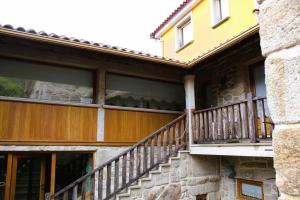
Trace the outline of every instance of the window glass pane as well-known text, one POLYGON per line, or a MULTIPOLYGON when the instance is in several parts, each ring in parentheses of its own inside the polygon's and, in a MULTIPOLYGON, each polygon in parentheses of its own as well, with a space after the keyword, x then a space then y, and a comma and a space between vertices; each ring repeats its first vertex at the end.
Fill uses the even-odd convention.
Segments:
POLYGON ((262 187, 257 185, 248 184, 246 183, 242 183, 242 195, 258 199, 262 199, 262 187))
POLYGON ((184 93, 184 88, 182 84, 171 83, 167 82, 145 79, 132 77, 113 74, 108 74, 106 78, 106 104, 110 105, 143 108, 155 109, 168 110, 175 110, 180 111, 184 109, 185 98, 184 93))
POLYGON ((193 39, 192 36, 192 23, 189 21, 183 28, 183 43, 184 45, 191 41, 193 39))
POLYGON ((254 76, 255 86, 256 96, 265 97, 266 95, 266 90, 265 79, 264 66, 262 65, 263 66, 255 67, 254 70, 254 76))
POLYGON ((5 191, 6 181, 6 177, 7 171, 6 173, 7 163, 7 155, 5 154, 0 154, 0 200, 4 200, 5 191))
POLYGON ((92 71, 77 69, 53 66, 45 64, 0 58, 0 96, 4 96, 28 98, 34 99, 62 101, 71 102, 92 103, 93 91, 93 75, 92 71))
POLYGON ((222 20, 222 4, 221 0, 215 0, 214 3, 215 1, 215 6, 214 4, 215 8, 214 8, 215 10, 215 22, 218 22, 222 20))

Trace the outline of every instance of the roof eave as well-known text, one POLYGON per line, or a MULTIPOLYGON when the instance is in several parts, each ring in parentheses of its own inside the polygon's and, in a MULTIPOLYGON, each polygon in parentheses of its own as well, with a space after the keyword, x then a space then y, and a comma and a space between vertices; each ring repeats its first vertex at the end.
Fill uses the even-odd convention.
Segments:
POLYGON ((202 1, 203 0, 192 0, 192 1, 188 3, 185 7, 173 16, 167 23, 153 31, 150 35, 150 38, 153 39, 160 39, 162 35, 166 32, 173 26, 183 17, 189 13, 196 5, 202 1))
POLYGON ((76 42, 68 40, 63 40, 63 39, 46 36, 24 32, 17 31, 13 29, 0 28, 0 34, 8 35, 11 36, 24 38, 37 41, 46 42, 48 43, 62 45, 70 47, 83 49, 88 50, 96 51, 98 52, 111 54, 115 55, 122 56, 150 61, 166 64, 178 67, 185 68, 188 66, 185 62, 178 62, 171 59, 166 58, 154 57, 146 56, 142 54, 137 54, 119 50, 97 46, 93 46, 88 44, 76 42))

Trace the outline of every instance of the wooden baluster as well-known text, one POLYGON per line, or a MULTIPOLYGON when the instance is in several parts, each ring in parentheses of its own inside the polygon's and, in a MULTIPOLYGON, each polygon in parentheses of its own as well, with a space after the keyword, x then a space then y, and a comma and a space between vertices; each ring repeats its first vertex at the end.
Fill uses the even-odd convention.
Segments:
POLYGON ((83 180, 82 184, 81 197, 82 200, 85 200, 86 196, 86 180, 87 179, 83 180))
POLYGON ((204 124, 204 119, 203 114, 201 111, 199 114, 199 124, 200 122, 199 127, 199 134, 198 143, 200 143, 204 142, 205 135, 204 124))
POLYGON ((175 126, 175 150, 176 152, 179 148, 179 130, 180 126, 179 128, 179 123, 176 122, 174 126, 175 126))
POLYGON ((140 174, 141 166, 141 147, 139 144, 137 147, 137 153, 136 166, 136 171, 137 169, 136 174, 137 178, 140 174))
POLYGON ((150 145, 151 143, 150 152, 150 166, 151 168, 154 164, 154 147, 155 149, 154 144, 156 136, 155 134, 155 136, 150 138, 150 145))
POLYGON ((173 133, 174 129, 172 125, 169 130, 169 156, 172 156, 173 152, 173 148, 172 150, 173 144, 173 133))
POLYGON ((191 133, 192 137, 191 139, 192 141, 193 144, 196 137, 196 133, 195 135, 196 131, 196 123, 195 116, 191 110, 192 119, 191 117, 192 129, 192 135, 191 133))
POLYGON ((149 140, 145 141, 144 146, 144 150, 143 165, 143 171, 144 173, 147 169, 148 157, 148 141, 149 140))
POLYGON ((248 93, 247 96, 247 102, 248 114, 249 136, 251 142, 254 143, 256 142, 255 124, 254 107, 252 94, 248 93))
POLYGON ((160 132, 160 133, 156 135, 157 139, 157 162, 158 164, 161 160, 161 138, 162 132, 160 132))
POLYGON ((98 200, 102 200, 103 198, 103 169, 100 169, 98 173, 98 200))
POLYGON ((241 117, 242 133, 242 137, 243 139, 247 139, 249 138, 248 129, 248 125, 247 114, 246 107, 245 103, 241 103, 240 106, 241 117))
POLYGON ((234 108, 234 129, 236 134, 236 138, 238 139, 241 139, 242 137, 241 123, 240 118, 240 104, 237 104, 234 108))
POLYGON ((234 133, 234 117, 233 108, 234 107, 230 106, 228 108, 228 113, 229 129, 229 139, 233 139, 235 134, 234 133))
POLYGON ((117 191, 119 188, 119 159, 116 159, 115 162, 115 170, 114 185, 114 191, 117 191))
POLYGON ((63 200, 68 200, 68 193, 69 191, 68 190, 64 192, 63 195, 63 200))
POLYGON ((205 139, 207 142, 209 139, 209 134, 208 125, 208 121, 207 112, 206 111, 202 114, 204 114, 204 125, 205 139))
POLYGON ((185 126, 188 126, 189 122, 188 121, 188 117, 186 117, 183 121, 183 122, 185 129, 183 130, 187 130, 183 133, 185 133, 185 138, 184 136, 185 144, 185 148, 188 149, 189 147, 189 138, 188 127, 185 126))
POLYGON ((223 133, 224 137, 223 139, 226 140, 228 139, 228 132, 229 128, 228 123, 228 112, 227 107, 223 107, 225 108, 222 108, 223 116, 223 128, 224 126, 223 130, 224 134, 223 133))
POLYGON ((215 110, 213 110, 213 137, 212 135, 213 140, 217 140, 217 136, 218 124, 217 115, 217 111, 215 110))
MULTIPOLYGON (((72 200, 77 200, 78 187, 77 183, 73 188, 72 195, 72 200)), ((98 199, 101 200, 103 199, 98 199)))
POLYGON ((209 141, 213 141, 213 130, 212 115, 212 111, 208 111, 208 119, 209 127, 208 125, 209 129, 208 128, 209 131, 209 141))
POLYGON ((130 154, 129 169, 129 181, 133 180, 133 176, 134 166, 134 149, 132 149, 131 151, 130 149, 130 154))
POLYGON ((218 136, 217 134, 217 139, 220 140, 223 138, 223 122, 222 113, 222 109, 217 109, 217 113, 218 123, 217 130, 218 128, 217 132, 218 136))
POLYGON ((125 154, 123 155, 122 164, 122 186, 123 188, 126 184, 126 180, 127 172, 126 174, 127 166, 127 154, 125 154))
POLYGON ((94 200, 95 192, 95 174, 93 174, 92 173, 90 181, 91 183, 90 200, 94 200))
POLYGON ((165 160, 167 156, 167 144, 166 146, 167 142, 168 130, 168 128, 165 129, 162 139, 163 137, 163 158, 161 159, 165 160))
POLYGON ((185 123, 183 119, 181 120, 180 121, 180 138, 179 136, 180 142, 180 148, 182 148, 185 144, 185 134, 184 136, 185 132, 185 128, 184 123, 185 123))
POLYGON ((199 113, 194 113, 193 116, 194 116, 195 126, 195 130, 193 132, 193 138, 194 138, 193 142, 196 144, 199 139, 200 132, 199 128, 200 124, 199 119, 199 113))
POLYGON ((259 100, 257 101, 261 103, 257 105, 260 111, 257 112, 260 113, 261 119, 261 128, 262 138, 265 138, 263 139, 267 138, 267 131, 266 127, 265 112, 264 103, 264 99, 259 100))
POLYGON ((108 197, 111 193, 111 163, 107 165, 107 169, 106 184, 106 197, 108 197))

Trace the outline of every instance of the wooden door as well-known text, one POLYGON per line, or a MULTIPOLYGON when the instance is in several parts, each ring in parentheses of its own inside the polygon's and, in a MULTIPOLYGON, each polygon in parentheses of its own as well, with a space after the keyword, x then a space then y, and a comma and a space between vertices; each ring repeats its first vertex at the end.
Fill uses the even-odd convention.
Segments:
POLYGON ((45 186, 46 160, 44 156, 40 155, 13 155, 11 169, 11 177, 9 193, 6 200, 44 200, 45 186))

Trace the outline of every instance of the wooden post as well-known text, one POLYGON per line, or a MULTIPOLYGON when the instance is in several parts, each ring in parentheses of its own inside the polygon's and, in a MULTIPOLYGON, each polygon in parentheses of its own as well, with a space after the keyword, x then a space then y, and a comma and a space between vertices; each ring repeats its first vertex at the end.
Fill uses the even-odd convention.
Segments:
POLYGON ((254 115, 253 104, 253 98, 252 93, 248 93, 247 96, 247 100, 248 116, 249 133, 249 136, 251 143, 255 143, 256 142, 255 125, 254 115))
POLYGON ((50 194, 54 194, 55 192, 55 181, 56 167, 57 153, 52 153, 51 156, 51 168, 50 183, 50 194))
POLYGON ((10 199, 9 195, 11 183, 12 172, 13 158, 13 154, 9 153, 7 159, 7 165, 6 178, 5 193, 5 198, 3 199, 8 200, 10 199))

